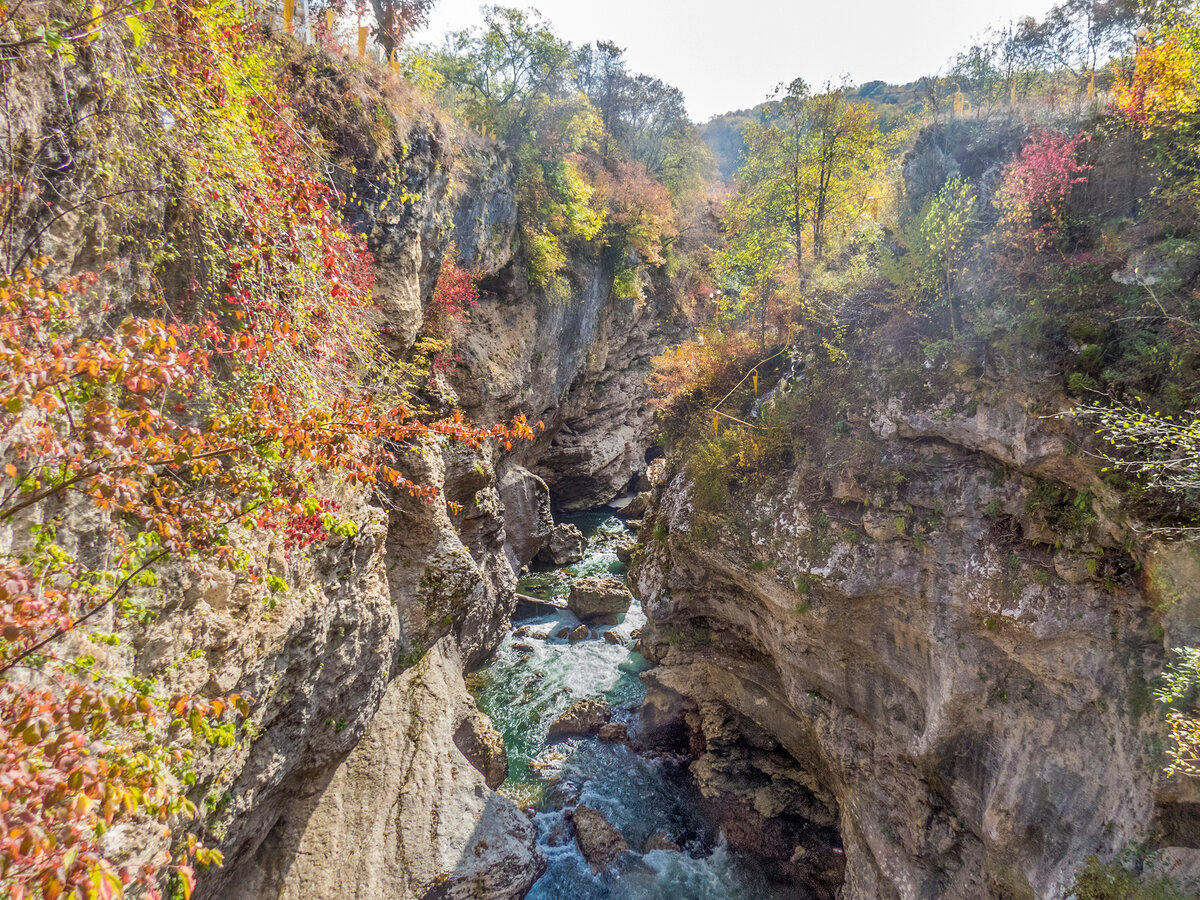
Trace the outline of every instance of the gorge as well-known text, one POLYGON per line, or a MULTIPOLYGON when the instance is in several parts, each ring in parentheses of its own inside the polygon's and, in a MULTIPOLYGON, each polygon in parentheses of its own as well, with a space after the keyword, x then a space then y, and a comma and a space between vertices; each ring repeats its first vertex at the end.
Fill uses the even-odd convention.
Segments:
POLYGON ((1025 81, 1001 69, 1017 38, 990 46, 988 66, 908 86, 787 84, 759 109, 693 125, 675 88, 629 70, 616 45, 570 46, 533 12, 490 7, 448 50, 413 46, 387 67, 355 53, 338 4, 311 45, 261 10, 209 0, 158 0, 115 12, 33 1, 0 6, 0 258, 0 613, 0 897, 672 898, 1172 900, 1200 891, 1200 564, 1196 410, 1200 373, 1199 15, 1192 4, 1066 4, 1024 33, 1025 81), (1058 56, 1069 41, 1108 41, 1088 87, 1058 56))

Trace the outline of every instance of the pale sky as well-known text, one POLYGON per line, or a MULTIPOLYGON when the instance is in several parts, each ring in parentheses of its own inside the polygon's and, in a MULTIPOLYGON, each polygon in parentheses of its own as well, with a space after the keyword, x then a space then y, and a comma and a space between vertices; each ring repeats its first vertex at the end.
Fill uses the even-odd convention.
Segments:
MULTIPOLYGON (((952 56, 989 28, 1026 15, 1043 16, 1054 0, 725 0, 536 0, 532 2, 509 2, 501 4, 541 10, 560 36, 576 44, 608 39, 625 48, 631 69, 658 77, 684 90, 692 117, 701 123, 714 115, 760 103, 775 85, 799 76, 814 84, 847 76, 857 84, 876 79, 900 84, 941 70, 952 56)), ((440 43, 443 33, 479 23, 479 0, 439 0, 428 27, 416 36, 417 41, 440 43)))

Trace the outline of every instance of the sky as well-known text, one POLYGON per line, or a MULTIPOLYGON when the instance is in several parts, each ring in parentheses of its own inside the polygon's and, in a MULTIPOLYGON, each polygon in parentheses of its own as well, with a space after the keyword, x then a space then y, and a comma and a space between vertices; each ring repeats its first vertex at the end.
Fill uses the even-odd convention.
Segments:
MULTIPOLYGON (((720 3, 710 0, 509 0, 504 5, 535 7, 551 22, 557 34, 575 44, 609 39, 624 48, 631 69, 658 77, 684 91, 691 116, 699 123, 727 111, 757 105, 777 85, 801 76, 812 85, 847 77, 856 84, 878 79, 901 84, 945 68, 950 58, 989 28, 1027 15, 1042 16, 1053 4, 1052 0, 726 0, 720 3)), ((415 36, 416 41, 440 43, 444 33, 480 23, 479 0, 438 0, 428 27, 415 36)))

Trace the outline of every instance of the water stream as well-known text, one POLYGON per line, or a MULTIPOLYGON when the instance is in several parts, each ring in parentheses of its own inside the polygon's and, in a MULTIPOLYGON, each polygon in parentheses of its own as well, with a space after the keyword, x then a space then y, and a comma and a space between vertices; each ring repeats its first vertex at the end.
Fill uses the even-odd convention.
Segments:
MULTIPOLYGON (((569 611, 516 620, 493 661, 471 679, 480 706, 503 736, 509 759, 509 776, 500 791, 523 807, 532 809, 549 866, 527 896, 536 900, 621 898, 631 900, 740 900, 797 897, 796 888, 769 884, 754 863, 727 848, 720 834, 703 816, 701 800, 683 762, 640 755, 621 743, 603 743, 592 737, 551 742, 547 735, 550 724, 577 700, 604 699, 615 709, 614 719, 636 732, 636 711, 645 693, 638 674, 650 666, 632 647, 646 618, 636 600, 618 625, 597 630, 597 636, 574 644, 556 634, 580 623, 569 611), (593 873, 578 847, 563 813, 579 802, 599 810, 620 831, 631 849, 610 870, 593 873), (646 838, 657 833, 667 834, 682 849, 641 852, 646 838), (601 633, 614 631, 621 643, 609 643, 601 633)), ((607 513, 589 513, 570 518, 588 537, 585 559, 565 568, 539 571, 522 579, 519 590, 531 596, 565 600, 573 578, 610 572, 623 578, 625 567, 617 560, 616 547, 630 537, 623 522, 607 513)))

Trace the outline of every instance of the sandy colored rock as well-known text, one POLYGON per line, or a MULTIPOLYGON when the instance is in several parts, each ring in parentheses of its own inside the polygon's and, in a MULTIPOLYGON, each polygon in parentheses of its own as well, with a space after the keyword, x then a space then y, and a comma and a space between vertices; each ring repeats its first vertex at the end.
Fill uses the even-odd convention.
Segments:
POLYGON ((618 830, 597 810, 582 804, 574 807, 573 816, 577 843, 582 853, 594 872, 598 872, 608 868, 625 852, 629 850, 628 845, 618 830))
POLYGON ((592 576, 576 580, 572 585, 567 604, 569 609, 583 622, 596 623, 602 618, 609 621, 609 617, 622 615, 627 612, 632 601, 632 596, 626 587, 616 578, 592 576))
POLYGON ((596 733, 604 724, 608 723, 612 715, 612 709, 606 701, 588 699, 579 701, 574 704, 551 724, 548 733, 551 737, 586 736, 596 733))
POLYGON ((488 787, 493 790, 497 789, 507 777, 509 764, 502 737, 487 717, 477 710, 468 708, 453 735, 454 744, 459 750, 483 776, 488 787))

